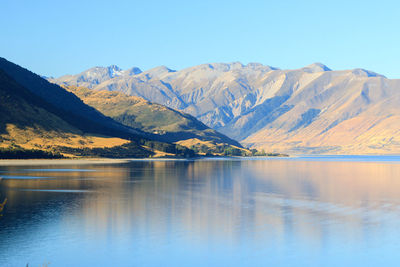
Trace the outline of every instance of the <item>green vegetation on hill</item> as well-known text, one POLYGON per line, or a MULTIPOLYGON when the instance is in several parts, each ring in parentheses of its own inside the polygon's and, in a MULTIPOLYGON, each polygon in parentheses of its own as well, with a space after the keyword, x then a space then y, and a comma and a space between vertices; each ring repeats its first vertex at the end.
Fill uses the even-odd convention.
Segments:
POLYGON ((74 155, 80 157, 94 157, 117 158, 141 158, 150 157, 153 153, 150 151, 143 148, 135 142, 131 142, 120 146, 108 147, 89 148, 87 147, 73 147, 59 146, 54 149, 59 153, 74 155))
POLYGON ((275 153, 266 153, 263 148, 260 152, 256 149, 246 149, 220 144, 222 145, 217 145, 213 147, 210 147, 206 145, 195 146, 189 147, 193 150, 198 154, 203 154, 208 156, 212 156, 214 154, 220 154, 218 155, 233 157, 231 156, 248 157, 267 156, 272 157, 285 156, 289 156, 285 154, 275 153))
POLYGON ((198 154, 192 149, 187 148, 178 144, 173 144, 148 140, 141 140, 141 145, 143 145, 148 148, 149 148, 153 151, 159 151, 171 154, 175 154, 179 157, 190 158, 198 156, 198 154))
POLYGON ((193 150, 178 145, 142 139, 138 142, 140 143, 132 142, 123 145, 107 148, 93 148, 81 147, 75 148, 59 146, 55 150, 60 153, 70 154, 81 157, 95 157, 118 158, 142 158, 151 157, 155 155, 155 151, 164 152, 172 156, 177 157, 189 158, 197 156, 193 150), (141 147, 144 146, 145 148, 141 147))

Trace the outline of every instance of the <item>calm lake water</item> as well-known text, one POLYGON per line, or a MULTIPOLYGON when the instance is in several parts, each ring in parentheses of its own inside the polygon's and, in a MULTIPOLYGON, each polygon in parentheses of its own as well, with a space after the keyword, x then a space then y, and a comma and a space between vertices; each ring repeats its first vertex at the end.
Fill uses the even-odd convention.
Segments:
POLYGON ((168 161, 138 161, 122 164, 0 167, 0 203, 5 196, 9 199, 0 221, 0 266, 40 266, 47 262, 50 266, 353 266, 400 266, 400 157, 304 157, 287 159, 168 161))

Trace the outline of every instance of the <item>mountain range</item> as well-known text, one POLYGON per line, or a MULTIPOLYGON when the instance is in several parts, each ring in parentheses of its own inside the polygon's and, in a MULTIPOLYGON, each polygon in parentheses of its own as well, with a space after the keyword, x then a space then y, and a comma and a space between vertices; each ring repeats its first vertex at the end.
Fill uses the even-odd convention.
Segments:
POLYGON ((320 63, 315 63, 299 69, 284 70, 256 63, 242 64, 238 62, 204 64, 176 71, 163 66, 144 71, 136 67, 124 71, 115 66, 93 68, 78 74, 49 79, 51 82, 66 86, 83 86, 96 91, 104 90, 121 92, 128 95, 141 97, 149 101, 167 106, 192 115, 208 126, 250 147, 263 148, 270 151, 293 153, 365 154, 400 153, 400 141, 400 80, 390 79, 374 72, 362 69, 341 70, 335 71, 320 63))
MULTIPOLYGON (((195 151, 185 147, 190 145, 184 143, 181 147, 177 142, 191 138, 208 143, 221 148, 229 148, 249 152, 243 149, 239 143, 211 129, 191 116, 156 104, 154 105, 142 99, 120 95, 107 96, 105 91, 101 96, 92 95, 91 99, 92 103, 98 97, 102 97, 97 106, 107 115, 85 103, 74 93, 44 79, 40 76, 3 58, 0 58, 0 147, 3 154, 7 152, 6 148, 12 149, 17 148, 19 153, 26 149, 34 149, 32 155, 38 155, 35 150, 55 152, 75 156, 126 157, 169 156, 195 156, 195 151), (143 115, 134 117, 132 111, 143 115), (133 103, 139 104, 134 107, 129 105, 133 103), (110 100, 107 107, 106 98, 110 100), (115 118, 108 117, 115 114, 115 118)), ((80 91, 76 87, 74 91, 78 95, 78 91, 88 96, 90 92, 80 91)), ((190 147, 196 147, 196 143, 192 142, 190 147)), ((115 73, 123 73, 114 68, 115 73)))

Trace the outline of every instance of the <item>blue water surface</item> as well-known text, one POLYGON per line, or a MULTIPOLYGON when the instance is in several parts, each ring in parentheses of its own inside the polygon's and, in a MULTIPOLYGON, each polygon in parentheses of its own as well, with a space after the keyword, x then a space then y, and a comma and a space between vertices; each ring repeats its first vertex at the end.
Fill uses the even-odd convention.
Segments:
POLYGON ((188 161, 134 161, 122 164, 83 165, 55 166, 0 166, 0 176, 7 178, 0 180, 0 203, 6 196, 8 201, 0 219, 0 266, 84 266, 399 266, 400 226, 400 156, 308 156, 306 157, 239 159, 212 159, 188 161))

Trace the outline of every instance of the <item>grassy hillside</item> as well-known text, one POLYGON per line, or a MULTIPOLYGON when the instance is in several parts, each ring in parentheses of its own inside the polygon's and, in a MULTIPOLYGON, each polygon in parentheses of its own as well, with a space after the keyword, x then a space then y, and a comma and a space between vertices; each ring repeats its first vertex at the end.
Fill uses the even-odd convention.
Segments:
POLYGON ((183 146, 190 142, 190 146, 196 146, 203 145, 205 141, 211 147, 224 144, 234 146, 241 148, 239 143, 208 127, 192 116, 161 105, 149 102, 140 97, 129 96, 119 92, 101 91, 95 91, 83 87, 69 86, 65 89, 75 94, 87 104, 95 108, 104 114, 111 117, 121 123, 156 136, 160 140, 171 142, 182 142, 183 146))

